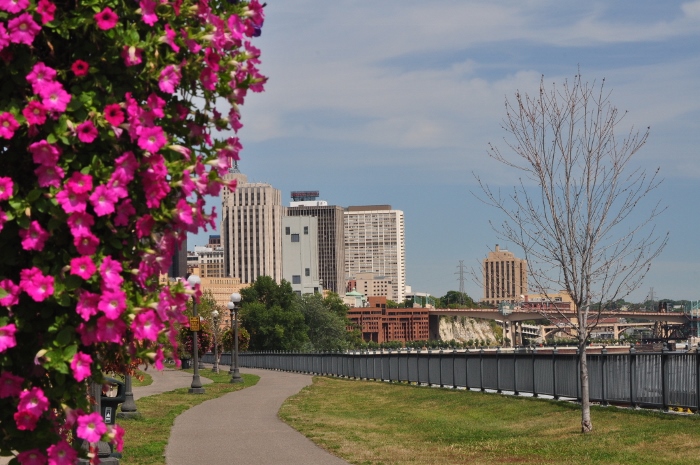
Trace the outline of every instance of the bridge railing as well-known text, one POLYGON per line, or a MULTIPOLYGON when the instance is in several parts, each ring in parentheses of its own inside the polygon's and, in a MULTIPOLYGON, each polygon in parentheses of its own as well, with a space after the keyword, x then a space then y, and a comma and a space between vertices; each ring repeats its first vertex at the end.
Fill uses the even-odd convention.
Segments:
MULTIPOLYGON (((239 360, 241 367, 269 369, 348 378, 415 383, 424 385, 523 394, 580 400, 579 356, 576 351, 546 348, 537 350, 478 350, 456 351, 410 350, 306 353, 284 352, 257 353, 253 352, 240 353, 239 360)), ((609 353, 604 349, 597 353, 586 354, 589 371, 590 400, 604 405, 611 404, 667 409, 674 407, 700 411, 700 353, 673 351, 649 352, 609 353)), ((213 362, 213 356, 207 353, 203 358, 205 362, 213 362)), ((222 356, 221 364, 230 364, 230 357, 222 356)))

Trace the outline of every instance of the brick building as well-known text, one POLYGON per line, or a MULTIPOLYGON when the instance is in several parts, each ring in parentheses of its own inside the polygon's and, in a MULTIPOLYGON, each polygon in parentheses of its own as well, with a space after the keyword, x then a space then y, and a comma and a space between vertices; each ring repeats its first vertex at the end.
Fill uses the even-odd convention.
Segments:
POLYGON ((386 308, 386 297, 368 297, 369 307, 353 308, 349 309, 347 317, 360 327, 363 339, 367 342, 372 341, 379 343, 394 341, 399 341, 403 342, 417 340, 429 340, 429 314, 427 308, 386 308))

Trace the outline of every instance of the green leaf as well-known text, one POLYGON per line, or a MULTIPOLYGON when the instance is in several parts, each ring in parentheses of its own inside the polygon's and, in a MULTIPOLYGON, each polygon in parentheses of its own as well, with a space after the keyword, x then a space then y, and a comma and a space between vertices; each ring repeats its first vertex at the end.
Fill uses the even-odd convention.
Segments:
POLYGON ((57 136, 56 138, 55 134, 52 133, 47 136, 47 139, 46 139, 49 144, 55 144, 57 141, 57 136))
POLYGON ((28 202, 33 203, 42 195, 42 191, 39 189, 34 189, 27 194, 26 198, 28 202))
POLYGON ((78 345, 76 344, 71 344, 65 348, 63 352, 64 360, 72 360, 76 353, 77 353, 78 345))
POLYGON ((82 282, 82 278, 78 276, 74 275, 69 275, 64 281, 65 289, 69 291, 71 291, 76 289, 81 286, 82 282))
POLYGON ((73 339, 75 331, 75 328, 71 326, 66 326, 58 333, 54 341, 54 344, 60 347, 67 346, 73 339))

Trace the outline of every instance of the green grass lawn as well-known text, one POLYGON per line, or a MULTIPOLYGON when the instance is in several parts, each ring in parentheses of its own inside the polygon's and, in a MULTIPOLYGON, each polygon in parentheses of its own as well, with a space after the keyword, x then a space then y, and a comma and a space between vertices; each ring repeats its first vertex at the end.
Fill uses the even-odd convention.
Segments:
MULTIPOLYGON (((223 371, 217 375, 209 370, 200 370, 201 375, 213 380, 214 383, 205 385, 205 394, 188 394, 188 388, 183 388, 157 395, 142 398, 136 401, 139 417, 131 419, 119 418, 117 422, 125 431, 123 456, 120 460, 121 465, 165 465, 164 453, 171 429, 177 416, 188 409, 205 401, 219 397, 227 393, 257 384, 259 377, 252 375, 243 374, 244 383, 236 384, 231 384, 228 372, 223 371)), ((191 373, 193 370, 184 370, 191 373)))
POLYGON ((695 463, 700 460, 700 417, 691 415, 664 414, 659 412, 596 407, 592 409, 594 432, 583 436, 580 432, 580 409, 576 404, 494 394, 332 378, 317 377, 313 384, 285 402, 279 414, 285 421, 321 446, 354 464, 388 465, 393 464, 548 464, 682 464, 695 463))

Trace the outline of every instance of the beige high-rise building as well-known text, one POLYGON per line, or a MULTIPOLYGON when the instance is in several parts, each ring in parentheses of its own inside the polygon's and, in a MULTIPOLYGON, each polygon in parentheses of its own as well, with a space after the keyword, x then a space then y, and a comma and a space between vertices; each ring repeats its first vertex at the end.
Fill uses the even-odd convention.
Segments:
POLYGON ((482 302, 493 305, 497 305, 503 301, 520 301, 521 297, 527 294, 527 264, 526 260, 518 259, 512 252, 505 250, 501 250, 497 244, 494 251, 489 253, 486 259, 483 260, 483 278, 484 290, 482 302))
POLYGON ((254 282, 259 276, 269 276, 280 284, 282 277, 282 243, 281 234, 284 209, 281 202, 281 192, 267 183, 249 183, 247 177, 234 166, 226 176, 226 180, 237 179, 237 187, 234 193, 227 188, 223 188, 222 195, 221 241, 224 249, 224 276, 239 278, 243 284, 254 282))
POLYGON ((404 212, 399 210, 392 210, 390 205, 374 205, 370 206, 352 206, 347 208, 344 213, 345 247, 345 269, 346 281, 355 279, 361 274, 369 273, 373 276, 370 281, 385 281, 389 283, 384 293, 378 295, 397 302, 404 302, 406 282, 405 265, 404 212))

